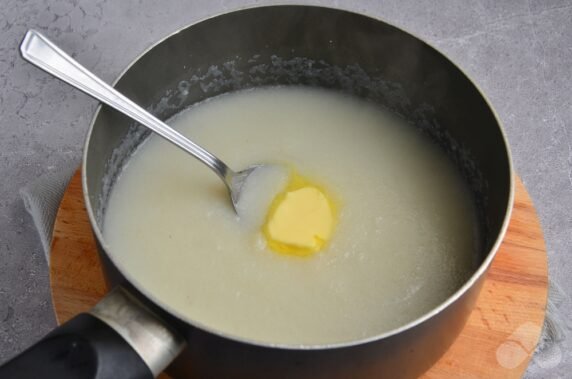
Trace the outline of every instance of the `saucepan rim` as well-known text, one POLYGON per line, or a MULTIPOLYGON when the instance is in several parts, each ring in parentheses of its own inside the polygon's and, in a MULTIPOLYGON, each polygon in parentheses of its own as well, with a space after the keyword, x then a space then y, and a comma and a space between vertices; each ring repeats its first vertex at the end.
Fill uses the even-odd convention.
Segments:
POLYGON ((114 87, 132 67, 143 57, 158 46, 177 34, 193 26, 208 20, 237 12, 263 8, 292 7, 304 7, 338 11, 350 13, 377 21, 393 27, 399 31, 420 41, 439 54, 444 60, 448 61, 465 76, 478 92, 492 113, 501 136, 508 164, 509 180, 509 194, 504 217, 502 225, 493 245, 484 260, 467 281, 456 291, 440 304, 421 316, 401 326, 388 331, 367 337, 339 343, 315 344, 290 344, 268 343, 241 337, 221 331, 188 318, 176 309, 162 301, 152 294, 134 277, 130 273, 109 251, 97 222, 95 212, 91 207, 90 198, 87 182, 87 160, 92 133, 101 110, 101 104, 96 110, 90 124, 84 146, 82 164, 82 183, 84 200, 93 232, 111 261, 134 287, 157 305, 179 319, 192 326, 221 337, 235 341, 262 347, 286 349, 291 350, 318 350, 350 347, 380 340, 402 333, 423 323, 444 311, 474 286, 487 271, 497 252, 503 240, 507 230, 512 212, 514 200, 514 177, 512 157, 507 138, 500 119, 489 100, 479 87, 463 70, 437 49, 415 34, 405 31, 382 19, 350 10, 341 8, 301 4, 284 4, 264 6, 248 6, 240 7, 203 18, 177 30, 154 43, 132 60, 113 82, 114 87))

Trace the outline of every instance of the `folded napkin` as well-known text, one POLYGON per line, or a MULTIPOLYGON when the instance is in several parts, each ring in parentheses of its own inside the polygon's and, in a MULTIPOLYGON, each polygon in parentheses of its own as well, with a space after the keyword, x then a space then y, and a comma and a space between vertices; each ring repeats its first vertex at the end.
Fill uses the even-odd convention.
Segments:
MULTIPOLYGON (((560 311, 562 304, 571 301, 564 291, 555 282, 549 281, 549 296, 546 317, 540 340, 524 378, 528 379, 543 378, 569 378, 572 365, 572 355, 566 348, 572 341, 572 321, 560 311)), ((77 164, 71 164, 56 172, 48 173, 22 188, 20 192, 26 208, 32 217, 42 243, 48 264, 53 227, 59 205, 68 183, 74 172, 77 168, 77 164)), ((508 368, 517 367, 525 358, 533 347, 528 345, 522 336, 526 336, 527 323, 520 327, 499 346, 496 353, 498 363, 508 368)))
POLYGON ((77 162, 71 162, 56 172, 50 172, 38 178, 20 189, 20 194, 26 209, 31 216, 40 238, 48 265, 50 261, 49 256, 54 224, 60 202, 71 178, 78 166, 77 162))

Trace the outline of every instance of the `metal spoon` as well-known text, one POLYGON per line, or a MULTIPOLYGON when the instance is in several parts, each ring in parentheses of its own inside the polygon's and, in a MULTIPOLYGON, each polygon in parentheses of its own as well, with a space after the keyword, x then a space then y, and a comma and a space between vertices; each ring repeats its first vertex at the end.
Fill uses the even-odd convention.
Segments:
POLYGON ((237 207, 244 184, 248 176, 265 165, 253 165, 244 170, 236 172, 230 169, 225 163, 166 124, 120 93, 77 62, 48 39, 40 33, 34 30, 28 30, 21 44, 20 51, 24 59, 63 81, 117 110, 140 123, 180 148, 189 153, 209 167, 223 180, 229 192, 234 209, 238 213, 237 207))

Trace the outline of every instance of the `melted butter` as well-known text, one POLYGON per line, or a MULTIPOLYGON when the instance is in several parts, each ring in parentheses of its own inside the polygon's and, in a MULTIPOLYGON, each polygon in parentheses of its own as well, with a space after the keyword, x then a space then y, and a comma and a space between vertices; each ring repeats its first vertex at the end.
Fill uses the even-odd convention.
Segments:
POLYGON ((294 173, 291 177, 286 189, 275 197, 271 205, 263 228, 263 232, 269 248, 280 253, 301 256, 307 256, 322 250, 327 244, 331 237, 335 222, 335 210, 334 203, 323 189, 310 181, 294 173))

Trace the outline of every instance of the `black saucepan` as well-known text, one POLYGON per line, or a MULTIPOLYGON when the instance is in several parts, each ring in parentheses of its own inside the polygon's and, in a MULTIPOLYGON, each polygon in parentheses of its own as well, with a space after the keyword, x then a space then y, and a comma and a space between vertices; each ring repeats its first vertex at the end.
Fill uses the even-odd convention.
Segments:
POLYGON ((440 53, 416 37, 376 19, 346 11, 310 6, 271 6, 246 9, 213 17, 185 28, 159 42, 136 59, 115 82, 116 88, 164 120, 192 104, 229 91, 268 85, 301 85, 336 89, 374 102, 399 114, 441 146, 459 169, 471 190, 478 210, 480 229, 480 263, 468 281, 443 303, 418 319, 390 332, 339 345, 272 346, 235 338, 195 325, 162 301, 146 292, 138 279, 133 278, 105 247, 101 231, 101 222, 110 188, 129 155, 148 135, 144 129, 104 105, 97 111, 87 137, 83 162, 83 179, 85 202, 109 283, 115 289, 90 312, 80 315, 55 330, 33 347, 0 368, 0 377, 117 378, 149 378, 166 368, 173 376, 185 378, 251 379, 284 378, 340 379, 353 378, 412 378, 425 371, 444 353, 460 332, 475 303, 487 271, 505 233, 513 202, 513 178, 509 150, 498 119, 484 96, 463 72, 440 53))

